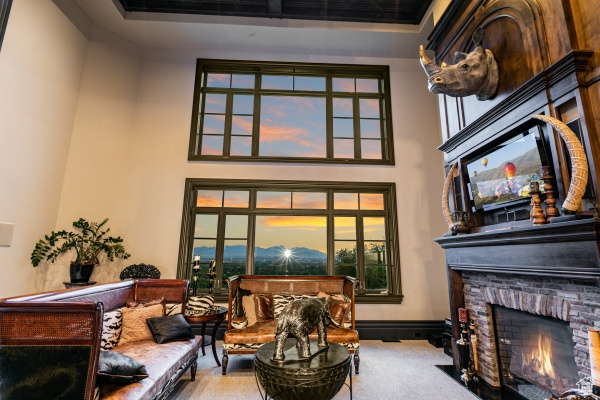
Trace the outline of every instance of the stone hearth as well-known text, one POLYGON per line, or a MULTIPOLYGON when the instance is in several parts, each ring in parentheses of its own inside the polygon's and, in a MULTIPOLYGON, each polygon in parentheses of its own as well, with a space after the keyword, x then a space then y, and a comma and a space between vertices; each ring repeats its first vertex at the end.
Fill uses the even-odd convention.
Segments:
POLYGON ((590 368, 587 329, 593 327, 600 328, 600 288, 595 280, 581 280, 552 277, 518 276, 513 275, 471 272, 464 272, 462 276, 465 306, 469 312, 470 318, 475 320, 478 342, 479 374, 485 381, 493 386, 499 386, 500 382, 492 314, 492 305, 499 305, 508 308, 567 321, 573 330, 573 354, 580 378, 590 375, 590 368))

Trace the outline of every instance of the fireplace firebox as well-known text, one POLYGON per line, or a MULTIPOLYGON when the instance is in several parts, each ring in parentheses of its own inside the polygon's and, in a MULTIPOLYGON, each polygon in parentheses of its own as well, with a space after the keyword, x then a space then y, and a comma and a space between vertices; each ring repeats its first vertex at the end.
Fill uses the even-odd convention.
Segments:
POLYGON ((574 360, 574 353, 573 330, 567 322, 553 318, 541 316, 500 306, 494 304, 493 311, 497 356, 499 363, 501 385, 509 391, 519 395, 528 400, 543 400, 553 396, 557 397, 569 389, 575 388, 578 380, 578 370, 574 360))

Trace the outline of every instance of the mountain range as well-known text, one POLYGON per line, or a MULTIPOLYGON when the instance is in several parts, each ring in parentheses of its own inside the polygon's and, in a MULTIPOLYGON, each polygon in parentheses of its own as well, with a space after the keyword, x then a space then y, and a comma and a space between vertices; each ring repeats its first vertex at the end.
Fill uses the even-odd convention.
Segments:
MULTIPOLYGON (((292 257, 296 258, 313 259, 322 259, 326 258, 326 254, 320 251, 303 247, 295 247, 290 248, 292 257)), ((265 248, 256 247, 254 252, 255 254, 255 258, 281 258, 283 255, 283 250, 287 248, 282 245, 265 248)), ((246 246, 242 245, 233 245, 231 246, 225 246, 225 257, 246 257, 246 246)), ((194 247, 193 255, 199 255, 203 258, 213 258, 216 253, 215 247, 200 246, 202 247, 194 247)))

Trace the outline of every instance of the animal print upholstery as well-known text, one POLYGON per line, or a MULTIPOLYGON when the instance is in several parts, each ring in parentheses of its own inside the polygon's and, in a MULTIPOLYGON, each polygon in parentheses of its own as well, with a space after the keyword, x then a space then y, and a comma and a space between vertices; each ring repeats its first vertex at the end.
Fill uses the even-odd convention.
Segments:
POLYGON ((110 350, 118 345, 119 340, 122 329, 122 313, 120 309, 117 309, 112 311, 106 312, 104 314, 103 321, 103 325, 101 345, 101 350, 110 350))
POLYGON ((180 303, 166 303, 165 306, 165 315, 171 315, 180 314, 181 312, 181 308, 182 304, 180 303))
POLYGON ((189 297, 187 305, 187 311, 189 314, 200 313, 204 312, 212 308, 214 304, 214 296, 210 295, 203 296, 193 296, 189 297))
POLYGON ((274 317, 277 319, 285 307, 287 305, 291 303, 296 300, 303 299, 315 298, 315 295, 300 295, 278 294, 273 295, 274 313, 274 317))

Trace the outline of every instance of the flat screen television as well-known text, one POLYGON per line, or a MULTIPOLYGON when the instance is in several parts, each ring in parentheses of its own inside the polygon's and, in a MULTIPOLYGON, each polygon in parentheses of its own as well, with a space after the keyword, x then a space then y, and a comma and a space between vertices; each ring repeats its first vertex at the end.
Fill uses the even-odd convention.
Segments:
POLYGON ((543 191, 543 184, 541 177, 540 167, 547 164, 547 159, 543 139, 540 133, 539 127, 536 126, 495 147, 489 151, 466 163, 466 168, 468 172, 468 186, 474 211, 481 210, 485 211, 503 207, 504 208, 525 202, 530 201, 531 182, 537 180, 540 184, 540 190, 543 191))

